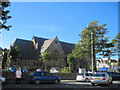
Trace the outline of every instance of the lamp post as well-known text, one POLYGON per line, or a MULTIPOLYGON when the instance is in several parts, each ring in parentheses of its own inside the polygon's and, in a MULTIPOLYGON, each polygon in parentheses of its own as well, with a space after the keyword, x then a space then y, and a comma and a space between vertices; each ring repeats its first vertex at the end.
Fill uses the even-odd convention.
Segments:
POLYGON ((91 33, 91 54, 92 56, 91 56, 92 68, 92 72, 93 74, 93 33, 91 33))

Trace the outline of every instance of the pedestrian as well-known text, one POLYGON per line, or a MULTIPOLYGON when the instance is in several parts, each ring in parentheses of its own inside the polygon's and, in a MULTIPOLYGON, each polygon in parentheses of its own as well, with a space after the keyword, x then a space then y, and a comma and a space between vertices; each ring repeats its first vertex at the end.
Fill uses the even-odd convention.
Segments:
POLYGON ((16 80, 16 86, 19 85, 20 87, 20 83, 22 76, 21 68, 17 68, 19 69, 15 72, 16 80))

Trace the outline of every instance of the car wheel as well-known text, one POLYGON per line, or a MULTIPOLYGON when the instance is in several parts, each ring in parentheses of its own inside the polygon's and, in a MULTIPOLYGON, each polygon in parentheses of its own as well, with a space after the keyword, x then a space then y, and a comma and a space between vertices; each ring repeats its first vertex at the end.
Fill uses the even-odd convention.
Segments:
POLYGON ((90 83, 94 86, 96 85, 94 83, 90 83))
POLYGON ((89 81, 87 77, 85 80, 85 82, 88 82, 89 81))
POLYGON ((114 82, 112 81, 109 83, 112 84, 114 82))
POLYGON ((105 85, 109 86, 110 82, 109 84, 109 80, 108 83, 105 85))
POLYGON ((54 83, 56 84, 59 84, 60 81, 57 79, 56 78, 54 83))
POLYGON ((40 83, 40 79, 36 79, 35 82, 36 85, 39 85, 40 83))
POLYGON ((2 80, 0 78, 0 84, 2 84, 2 80))

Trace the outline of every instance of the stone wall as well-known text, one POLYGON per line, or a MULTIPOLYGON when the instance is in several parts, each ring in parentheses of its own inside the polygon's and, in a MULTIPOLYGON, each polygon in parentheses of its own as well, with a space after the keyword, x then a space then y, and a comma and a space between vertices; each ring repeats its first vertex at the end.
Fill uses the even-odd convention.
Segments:
MULTIPOLYGON (((75 80, 76 78, 77 73, 54 73, 52 74, 61 78, 61 80, 75 80)), ((15 78, 15 73, 13 72, 3 72, 2 75, 8 79, 6 80, 14 80, 15 78)), ((28 72, 24 72, 23 75, 23 80, 28 80, 29 79, 29 75, 30 73, 28 72)))

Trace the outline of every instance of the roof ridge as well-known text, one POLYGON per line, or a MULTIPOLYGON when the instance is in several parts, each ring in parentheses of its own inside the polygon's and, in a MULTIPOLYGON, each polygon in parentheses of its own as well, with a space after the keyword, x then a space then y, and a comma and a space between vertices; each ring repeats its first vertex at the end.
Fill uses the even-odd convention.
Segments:
POLYGON ((51 38, 53 39, 44 40, 47 41, 54 40, 56 38, 51 38))
POLYGON ((76 45, 73 43, 65 42, 63 41, 59 41, 62 43, 71 44, 76 45))
POLYGON ((45 38, 36 36, 33 35, 34 38, 43 39, 47 39, 49 38, 45 38))
POLYGON ((18 38, 15 39, 17 40, 28 41, 33 42, 30 40, 22 39, 18 38))

